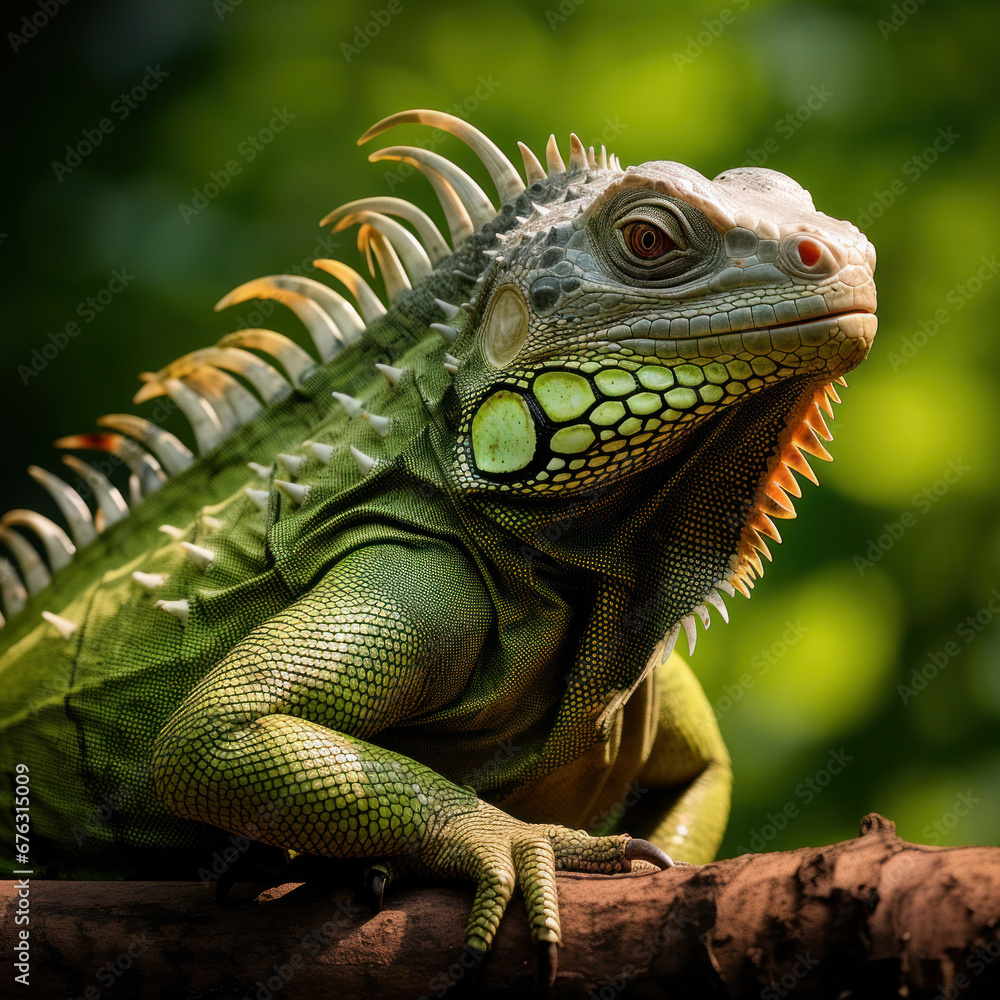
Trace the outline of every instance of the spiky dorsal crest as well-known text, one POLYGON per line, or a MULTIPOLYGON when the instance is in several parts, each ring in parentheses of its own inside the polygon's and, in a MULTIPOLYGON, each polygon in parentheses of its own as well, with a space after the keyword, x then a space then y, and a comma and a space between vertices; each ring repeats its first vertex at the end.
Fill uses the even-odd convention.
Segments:
MULTIPOLYGON (((155 372, 144 373, 135 403, 167 396, 190 422, 199 455, 207 454, 302 384, 318 369, 362 338, 368 326, 386 314, 387 306, 359 273, 339 260, 319 259, 313 264, 345 286, 353 302, 323 282, 299 274, 269 275, 242 284, 218 301, 216 311, 254 299, 270 299, 288 307, 308 330, 317 358, 281 333, 265 329, 242 329, 226 335, 215 346, 188 353, 155 372)), ((122 460, 131 470, 128 502, 103 473, 71 454, 63 460, 79 478, 79 490, 48 471, 33 466, 29 471, 55 501, 68 524, 69 534, 47 517, 31 510, 10 511, 0 523, 0 543, 12 558, 0 557, 0 602, 9 618, 49 585, 51 574, 68 566, 76 552, 127 516, 130 508, 194 465, 197 456, 174 435, 141 416, 109 413, 96 421, 109 431, 65 436, 55 443, 63 449, 105 452, 122 460), (93 512, 81 494, 93 497, 98 508, 93 512)), ((427 213, 401 198, 374 197, 351 201, 328 213, 321 222, 339 231, 358 224, 358 243, 373 276, 380 271, 389 304, 424 278, 483 227, 495 222, 499 209, 471 176, 439 154, 414 146, 392 146, 371 153, 370 161, 397 160, 412 164, 427 177, 439 199, 448 227, 451 245, 427 213), (394 220, 408 222, 414 233, 394 220)), ((482 132, 461 119, 442 112, 420 109, 395 113, 375 124, 359 139, 359 145, 401 123, 420 123, 455 134, 479 156, 496 187, 501 208, 519 197, 526 188, 511 161, 482 132)), ((520 143, 528 186, 567 171, 552 135, 546 151, 549 174, 528 147, 520 143)), ((585 149, 576 135, 570 137, 570 171, 608 169, 622 171, 615 157, 585 149)), ((181 530, 166 525, 195 566, 208 571, 212 553, 183 541, 181 530)), ((46 610, 46 620, 66 639, 75 634, 75 624, 46 610)), ((301 504, 307 497, 303 489, 279 479, 270 484, 301 504)), ((360 414, 381 437, 389 432, 388 419, 365 411, 360 414)), ((435 322, 430 328, 450 346, 458 336, 454 326, 435 322)), ((160 601, 158 606, 184 621, 188 613, 185 602, 160 601)), ((247 485, 247 497, 266 510, 268 491, 247 485)), ((152 593, 166 582, 141 573, 135 583, 152 593)), ((355 456, 360 474, 371 472, 378 460, 360 452, 355 456)), ((376 366, 391 385, 398 382, 404 370, 390 365, 376 366)), ((462 360, 446 353, 444 370, 455 374, 462 360)), ((459 307, 439 301, 445 320, 453 320, 459 307)), ((311 442, 310 454, 330 457, 322 445, 311 442)), ((269 474, 269 467, 250 461, 251 470, 269 474)))
MULTIPOLYGON (((314 266, 344 285, 353 302, 323 282, 301 275, 271 275, 246 282, 219 300, 216 311, 253 299, 271 299, 289 308, 308 330, 317 358, 280 333, 264 329, 238 330, 214 346, 189 353, 144 378, 135 402, 168 395, 189 420, 201 455, 207 453, 303 383, 317 369, 360 340, 368 327, 387 313, 387 306, 362 276, 339 260, 319 259, 314 266)), ((399 197, 373 197, 351 201, 328 213, 320 223, 340 231, 358 224, 358 244, 373 276, 380 271, 389 305, 427 276, 484 227, 494 225, 500 210, 474 179, 444 156, 416 146, 390 146, 369 154, 370 162, 399 161, 415 166, 431 183, 448 224, 449 240, 425 212, 399 197)), ((15 615, 50 583, 50 572, 64 568, 76 552, 129 513, 129 504, 103 474, 70 454, 64 459, 85 485, 99 508, 94 515, 77 490, 49 472, 33 466, 30 473, 54 498, 69 525, 72 538, 50 520, 32 511, 12 511, 3 517, 0 541, 13 559, 0 558, 0 598, 7 616, 15 615), (34 546, 14 528, 26 529, 42 546, 49 568, 34 546)), ((802 495, 792 471, 817 481, 802 452, 830 459, 819 438, 831 439, 821 411, 832 415, 831 400, 840 402, 832 384, 825 384, 800 407, 780 436, 778 451, 756 493, 729 570, 665 638, 670 649, 682 630, 693 653, 697 618, 708 628, 710 605, 729 620, 722 594, 749 593, 770 554, 764 536, 781 541, 772 519, 795 517, 792 498, 802 495)), ((142 417, 113 413, 97 420, 112 432, 72 435, 56 442, 61 448, 98 450, 118 456, 130 467, 130 502, 137 503, 194 464, 195 456, 178 438, 142 417)), ((422 109, 396 113, 375 124, 359 139, 359 145, 399 124, 418 123, 447 131, 466 143, 480 157, 496 188, 500 209, 520 198, 527 188, 510 160, 479 130, 452 115, 422 109)), ((601 147, 599 154, 572 133, 568 168, 553 134, 545 147, 545 166, 525 144, 519 143, 528 187, 566 173, 568 182, 591 170, 625 174, 618 159, 601 147)), ((338 393, 349 415, 362 417, 383 438, 391 422, 338 393)), ((175 533, 189 560, 205 572, 212 566, 212 552, 182 540, 179 530, 164 526, 175 533)), ((308 503, 308 489, 296 483, 271 477, 270 486, 297 504, 308 503)), ((351 447, 359 475, 367 475, 378 465, 378 458, 351 447)), ((75 633, 75 624, 46 610, 46 620, 67 640, 75 633)), ((429 328, 450 346, 457 338, 456 328, 446 323, 432 323, 429 328)), ((248 484, 246 494, 262 511, 268 508, 270 492, 248 484)), ((393 365, 379 364, 376 369, 394 386, 406 373, 393 365)), ((166 580, 140 573, 135 583, 153 594, 166 580)), ((185 621, 187 602, 159 601, 159 607, 185 621)), ((310 441, 302 447, 321 461, 330 461, 330 447, 310 441)), ((518 219, 522 226, 549 213, 544 204, 531 200, 531 219, 518 219)), ((453 322, 459 307, 438 301, 445 319, 453 322)), ((444 354, 444 369, 456 373, 462 359, 444 354)), ((277 457, 294 477, 297 457, 285 455, 277 457)), ((270 477, 270 467, 250 461, 251 472, 270 477)), ((504 233, 494 232, 496 247, 504 246, 504 233)), ((567 185, 565 197, 577 196, 567 185)))

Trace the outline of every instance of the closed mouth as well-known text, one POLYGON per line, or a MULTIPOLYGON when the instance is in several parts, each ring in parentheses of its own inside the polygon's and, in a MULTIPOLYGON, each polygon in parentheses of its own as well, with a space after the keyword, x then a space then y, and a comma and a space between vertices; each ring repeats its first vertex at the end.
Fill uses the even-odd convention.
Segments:
POLYGON ((873 309, 853 309, 834 312, 811 318, 689 336, 673 336, 669 334, 642 338, 628 338, 610 342, 603 347, 605 351, 612 352, 624 348, 649 355, 676 356, 682 344, 718 345, 718 353, 739 353, 763 354, 775 350, 794 351, 798 346, 819 347, 830 339, 831 328, 836 325, 847 338, 871 341, 875 333, 877 322, 873 309), (774 335, 778 336, 777 343, 772 340, 774 335), (794 342, 797 334, 798 344, 794 342))

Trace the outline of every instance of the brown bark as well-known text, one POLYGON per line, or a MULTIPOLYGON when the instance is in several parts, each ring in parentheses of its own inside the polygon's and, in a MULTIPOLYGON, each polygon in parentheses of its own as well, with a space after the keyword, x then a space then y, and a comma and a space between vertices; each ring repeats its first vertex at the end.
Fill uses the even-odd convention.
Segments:
MULTIPOLYGON (((861 838, 827 846, 610 878, 562 874, 558 880, 563 936, 553 997, 751 997, 768 1000, 780 997, 1000 997, 1000 847, 936 848, 909 844, 897 838, 893 825, 874 813, 863 821, 861 838)), ((519 900, 511 904, 490 957, 476 977, 464 970, 459 956, 470 897, 464 889, 414 887, 387 896, 385 910, 375 917, 345 890, 319 900, 285 885, 247 908, 221 909, 201 883, 30 883, 30 988, 13 983, 18 883, 3 883, 0 901, 4 914, 0 955, 0 996, 154 998, 373 998, 436 996, 453 980, 456 994, 531 996, 535 959, 519 900)))

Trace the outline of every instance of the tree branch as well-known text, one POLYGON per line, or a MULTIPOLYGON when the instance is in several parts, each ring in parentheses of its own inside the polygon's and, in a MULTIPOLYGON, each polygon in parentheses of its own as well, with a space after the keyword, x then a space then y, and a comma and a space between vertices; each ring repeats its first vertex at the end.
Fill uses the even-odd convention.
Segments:
MULTIPOLYGON (((864 819, 860 838, 827 847, 742 857, 702 866, 681 865, 665 872, 609 878, 566 874, 558 879, 563 932, 554 997, 738 997, 964 998, 1000 996, 1000 847, 937 848, 909 844, 897 838, 893 824, 874 813, 864 819)), ((383 912, 375 917, 344 889, 318 901, 307 888, 288 885, 266 892, 251 906, 224 910, 200 883, 30 883, 30 925, 16 924, 19 883, 3 883, 2 995, 142 998, 163 996, 303 1000, 310 998, 411 998, 440 995, 452 983, 477 995, 531 995, 535 959, 520 901, 512 902, 491 954, 476 977, 462 964, 461 947, 471 894, 459 888, 412 888, 389 895, 383 912), (20 930, 30 929, 30 991, 15 990, 14 942, 20 930)))

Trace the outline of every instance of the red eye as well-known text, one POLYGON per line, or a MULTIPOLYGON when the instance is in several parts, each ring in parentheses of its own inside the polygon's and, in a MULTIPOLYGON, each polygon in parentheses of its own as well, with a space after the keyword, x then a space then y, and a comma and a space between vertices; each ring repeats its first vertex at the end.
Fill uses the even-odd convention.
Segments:
POLYGON ((645 222, 633 222, 625 226, 623 230, 625 242, 631 252, 637 257, 650 260, 655 259, 676 248, 676 244, 660 228, 645 222))
POLYGON ((823 253, 819 244, 809 239, 803 239, 798 242, 797 248, 798 254, 803 264, 807 267, 814 267, 820 260, 823 253))

